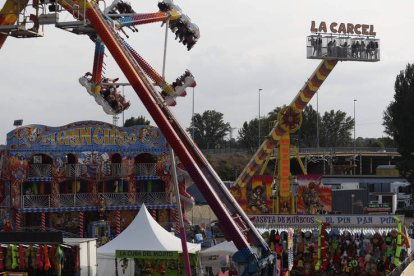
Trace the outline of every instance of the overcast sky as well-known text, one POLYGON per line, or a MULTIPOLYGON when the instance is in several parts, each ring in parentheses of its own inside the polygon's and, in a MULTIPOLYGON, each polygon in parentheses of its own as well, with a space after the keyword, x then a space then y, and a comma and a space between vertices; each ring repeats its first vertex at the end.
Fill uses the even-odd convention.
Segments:
MULTIPOLYGON (((393 98, 395 77, 414 57, 414 39, 412 35, 414 1, 361 1, 310 1, 306 0, 284 1, 266 0, 256 1, 234 0, 194 0, 190 1, 175 1, 200 29, 202 38, 189 53, 185 46, 174 40, 174 35, 169 31, 166 78, 170 83, 188 68, 196 78, 195 99, 195 113, 201 113, 207 110, 215 110, 224 114, 224 120, 236 129, 235 135, 244 122, 257 117, 259 112, 258 88, 261 88, 261 112, 262 116, 278 106, 289 104, 308 78, 319 64, 319 60, 306 60, 306 36, 310 34, 311 20, 328 22, 374 24, 377 38, 381 39, 381 61, 376 63, 354 62, 340 62, 319 90, 319 112, 341 109, 353 117, 353 100, 356 99, 356 135, 363 137, 383 137, 382 113, 393 98)), ((0 144, 6 143, 6 134, 13 129, 13 119, 23 119, 25 124, 42 124, 52 126, 61 126, 75 121, 88 120, 112 121, 112 117, 105 114, 101 108, 79 83, 77 79, 92 68, 94 45, 87 36, 77 36, 49 25, 45 27, 43 38, 31 39, 8 38, 0 52, 0 63, 1 97, 0 144)), ((157 23, 139 27, 139 33, 131 33, 128 42, 161 74, 164 39, 164 29, 157 23)), ((191 119, 192 105, 192 91, 184 98, 179 98, 173 112, 184 127, 188 127, 191 119)), ((133 104, 125 113, 125 118, 142 115, 151 118, 132 89, 126 86, 125 93, 133 104)), ((157 11, 157 1, 153 0, 131 1, 134 9, 140 13, 157 11)), ((120 77, 121 82, 127 81, 108 52, 106 73, 111 77, 120 77)), ((69 15, 61 15, 60 21, 70 20, 69 15)), ((310 103, 316 108, 316 96, 310 103)), ((5 0, 0 0, 0 7, 4 5, 5 0)))

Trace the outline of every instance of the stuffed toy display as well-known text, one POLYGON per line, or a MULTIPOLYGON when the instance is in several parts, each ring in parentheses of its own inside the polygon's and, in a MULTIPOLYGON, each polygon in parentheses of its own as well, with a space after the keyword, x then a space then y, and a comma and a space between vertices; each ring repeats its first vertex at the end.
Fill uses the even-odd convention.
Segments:
MULTIPOLYGON (((76 255, 74 255, 77 251, 70 247, 66 246, 64 248, 59 245, 54 246, 42 245, 29 245, 21 244, 17 245, 11 244, 0 244, 0 274, 5 271, 16 272, 27 272, 29 276, 33 274, 40 275, 55 275, 59 276, 62 275, 65 259, 65 251, 68 252, 70 260, 76 258, 76 255)), ((72 272, 78 271, 80 267, 76 266, 74 268, 70 267, 70 272, 67 271, 64 273, 73 275, 72 272)))
MULTIPOLYGON (((375 229, 342 229, 332 228, 327 224, 318 221, 319 226, 319 230, 314 236, 310 230, 305 230, 295 229, 293 236, 294 246, 292 275, 369 275, 384 276, 398 266, 407 254, 408 242, 408 238, 401 228, 390 230, 375 231, 375 229)), ((270 236, 274 236, 273 242, 275 250, 280 254, 280 249, 275 249, 280 247, 282 255, 285 250, 283 243, 284 238, 279 238, 277 229, 271 231, 270 236)))

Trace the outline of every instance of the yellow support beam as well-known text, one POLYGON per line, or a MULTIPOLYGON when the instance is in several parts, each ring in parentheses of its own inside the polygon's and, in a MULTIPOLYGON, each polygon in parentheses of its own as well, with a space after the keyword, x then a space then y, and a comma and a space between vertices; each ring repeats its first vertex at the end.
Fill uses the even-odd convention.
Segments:
POLYGON ((307 171, 299 155, 299 153, 298 149, 294 146, 292 144, 292 148, 294 152, 299 164, 302 171, 304 175, 307 175, 307 171))

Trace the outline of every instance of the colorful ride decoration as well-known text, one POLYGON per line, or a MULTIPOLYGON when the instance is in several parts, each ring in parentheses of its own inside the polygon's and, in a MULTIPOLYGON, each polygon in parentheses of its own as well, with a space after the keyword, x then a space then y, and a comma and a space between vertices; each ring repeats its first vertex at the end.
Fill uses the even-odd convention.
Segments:
POLYGON ((272 204, 272 184, 273 178, 269 175, 257 175, 253 177, 251 185, 247 186, 246 198, 247 204, 247 209, 245 210, 247 214, 264 214, 271 213, 273 207, 272 204))
POLYGON ((246 212, 249 214, 266 213, 270 213, 272 209, 272 185, 273 177, 266 175, 253 176, 251 186, 247 190, 246 197, 247 195, 247 208, 246 212))
POLYGON ((286 134, 281 137, 279 141, 278 154, 278 189, 278 194, 276 198, 276 213, 291 213, 295 212, 294 209, 293 195, 291 189, 291 181, 292 179, 290 171, 290 138, 289 134, 286 134))
POLYGON ((280 111, 277 116, 279 125, 285 132, 292 133, 296 132, 300 127, 303 119, 301 110, 300 109, 296 109, 290 106, 284 106, 280 111))
POLYGON ((307 214, 328 213, 332 211, 332 191, 331 187, 324 186, 322 182, 322 175, 316 174, 318 175, 300 175, 296 176, 298 184, 297 203, 297 214, 307 214))
MULTIPOLYGON (((13 224, 18 228, 29 223, 42 229, 50 227, 75 233, 86 231, 90 219, 87 215, 79 221, 79 212, 101 212, 102 216, 108 219, 114 229, 122 230, 129 224, 136 212, 137 208, 144 201, 150 205, 157 205, 155 214, 161 218, 161 209, 166 209, 162 216, 164 226, 171 220, 172 211, 175 207, 165 195, 172 192, 170 169, 170 158, 166 141, 158 128, 150 126, 136 126, 121 128, 106 123, 93 121, 82 121, 59 127, 39 125, 22 126, 8 133, 6 149, 2 154, 2 159, 7 166, 3 167, 3 177, 10 180, 10 189, 13 224), (24 213, 40 213, 42 219, 37 219, 24 213), (120 211, 122 219, 117 221, 114 214, 120 211), (111 200, 108 202, 99 200, 99 197, 111 200), (153 187, 157 188, 156 193, 151 195, 153 187)), ((0 194, 5 194, 5 183, 2 179, 0 187, 3 187, 0 194)))
POLYGON ((251 184, 244 187, 241 187, 236 185, 230 188, 230 192, 240 205, 247 214, 263 214, 272 213, 273 206, 272 193, 272 185, 273 177, 268 175, 257 175, 252 178, 251 184))

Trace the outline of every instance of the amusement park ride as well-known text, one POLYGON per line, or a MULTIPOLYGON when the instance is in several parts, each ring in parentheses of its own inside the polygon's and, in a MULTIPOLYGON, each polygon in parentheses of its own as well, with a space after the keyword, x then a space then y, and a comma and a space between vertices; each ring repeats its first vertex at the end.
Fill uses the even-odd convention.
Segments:
MULTIPOLYGON (((122 97, 116 89, 118 85, 116 79, 102 78, 104 50, 107 48, 174 151, 213 210, 222 225, 222 232, 228 240, 232 240, 239 250, 233 257, 235 262, 246 265, 242 275, 247 275, 266 270, 272 262, 273 256, 270 248, 185 130, 179 124, 168 107, 175 105, 177 96, 185 96, 185 89, 196 85, 192 75, 188 70, 174 82, 170 84, 159 74, 121 37, 119 33, 126 35, 124 27, 136 32, 135 26, 156 22, 165 22, 189 51, 196 43, 200 35, 197 26, 191 22, 171 0, 158 3, 159 12, 143 14, 135 12, 130 5, 118 0, 106 7, 104 1, 74 0, 7 0, 0 13, 0 49, 8 36, 20 38, 41 37, 43 25, 50 24, 73 33, 88 36, 95 44, 93 71, 82 76, 79 81, 107 114, 117 114, 129 107, 129 102, 122 97), (69 12, 75 20, 68 22, 59 22, 60 12, 69 12), (156 90, 152 83, 160 87, 160 91, 156 90), (253 247, 258 248, 258 253, 254 252, 253 247)), ((289 135, 301 126, 301 112, 317 91, 339 60, 379 61, 378 40, 371 36, 352 37, 338 27, 337 34, 323 34, 324 29, 319 27, 318 32, 308 37, 308 57, 323 60, 289 106, 285 107, 279 114, 278 121, 237 181, 237 185, 246 185, 254 174, 263 166, 277 146, 279 153, 278 192, 276 213, 294 213, 294 207, 290 185, 291 181, 289 162, 290 154, 290 142, 289 135), (364 50, 360 47, 357 53, 348 47, 353 41, 364 42, 364 50)), ((358 29, 356 24, 352 30, 358 29)), ((361 30, 366 28, 360 25, 361 30)))
MULTIPOLYGON (((302 121, 302 112, 306 106, 332 71, 339 61, 355 61, 376 62, 380 60, 379 39, 376 39, 373 25, 342 23, 338 24, 334 22, 329 26, 332 33, 327 33, 327 27, 326 23, 322 21, 317 29, 313 20, 310 27, 313 34, 307 37, 307 59, 321 59, 321 62, 289 105, 284 107, 279 113, 277 120, 273 128, 237 179, 236 185, 243 187, 247 185, 258 171, 262 174, 276 148, 277 148, 278 174, 274 182, 274 187, 276 193, 273 213, 296 214, 296 208, 291 186, 292 181, 292 177, 290 173, 290 159, 292 146, 290 142, 290 134, 294 133, 300 128, 302 121)), ((307 173, 300 159, 301 158, 297 158, 304 174, 307 173)))

